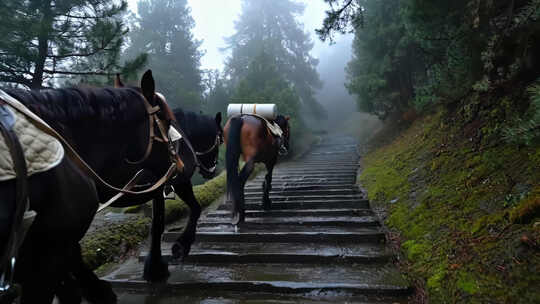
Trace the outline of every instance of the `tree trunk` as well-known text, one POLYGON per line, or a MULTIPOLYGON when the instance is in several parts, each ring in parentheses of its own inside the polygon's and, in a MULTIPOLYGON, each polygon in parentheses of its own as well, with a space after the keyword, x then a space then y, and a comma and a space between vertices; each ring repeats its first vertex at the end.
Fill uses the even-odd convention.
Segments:
POLYGON ((35 63, 35 67, 30 87, 32 89, 39 89, 43 87, 43 77, 46 59, 47 59, 49 47, 48 45, 49 39, 49 34, 52 27, 53 17, 52 19, 51 4, 51 0, 47 1, 44 1, 43 5, 42 10, 43 15, 41 21, 41 29, 38 35, 38 57, 35 63))

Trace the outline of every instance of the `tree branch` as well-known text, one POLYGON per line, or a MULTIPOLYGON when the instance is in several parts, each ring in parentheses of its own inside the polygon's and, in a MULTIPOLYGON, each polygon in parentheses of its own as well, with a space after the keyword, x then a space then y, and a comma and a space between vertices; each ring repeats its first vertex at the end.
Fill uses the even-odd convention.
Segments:
POLYGON ((108 76, 112 76, 116 75, 116 72, 110 72, 112 73, 104 72, 93 71, 85 72, 80 72, 66 71, 52 70, 44 69, 44 72, 50 74, 69 75, 89 75, 108 76))

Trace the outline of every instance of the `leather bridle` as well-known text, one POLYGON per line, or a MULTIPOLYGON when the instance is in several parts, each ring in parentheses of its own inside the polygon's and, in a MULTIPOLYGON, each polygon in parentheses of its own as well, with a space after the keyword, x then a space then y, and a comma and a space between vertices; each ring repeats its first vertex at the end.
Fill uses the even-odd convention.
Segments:
POLYGON ((156 106, 151 105, 143 95, 143 99, 148 116, 149 132, 148 141, 145 152, 142 158, 136 161, 131 161, 128 159, 125 160, 130 164, 141 164, 150 156, 154 141, 157 141, 166 144, 168 149, 170 159, 172 163, 175 163, 179 172, 183 171, 184 164, 177 154, 177 147, 170 137, 170 128, 174 128, 171 122, 175 119, 171 115, 169 109, 163 110, 160 107, 167 107, 164 96, 159 93, 155 93, 155 96, 160 100, 156 106), (166 116, 166 123, 157 115, 161 112, 164 112, 166 116), (159 133, 156 135, 155 129, 156 125, 159 133))
POLYGON ((216 137, 213 145, 208 149, 202 152, 199 152, 195 151, 195 154, 197 158, 197 164, 199 168, 200 173, 202 174, 206 174, 210 175, 215 173, 216 168, 217 164, 217 157, 214 161, 213 167, 209 168, 202 164, 203 163, 199 160, 199 156, 204 156, 215 151, 215 150, 220 148, 218 147, 224 142, 223 138, 223 134, 220 130, 216 135, 216 137))

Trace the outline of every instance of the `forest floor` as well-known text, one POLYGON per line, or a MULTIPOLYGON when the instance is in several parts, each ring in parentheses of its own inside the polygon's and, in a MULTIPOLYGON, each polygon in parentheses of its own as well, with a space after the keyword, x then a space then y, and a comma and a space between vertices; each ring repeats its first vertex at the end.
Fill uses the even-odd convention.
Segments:
MULTIPOLYGON (((398 262, 419 288, 418 302, 443 303, 540 303, 540 233, 540 145, 519 146, 502 141, 500 134, 503 121, 509 120, 513 112, 511 99, 520 97, 497 97, 474 94, 467 99, 467 107, 456 106, 454 110, 443 108, 409 122, 387 124, 371 138, 364 155, 358 181, 367 191, 372 204, 382 210, 383 220, 389 228, 388 235, 402 255, 398 262)), ((363 123, 357 123, 357 131, 347 123, 353 133, 363 129, 363 123)))

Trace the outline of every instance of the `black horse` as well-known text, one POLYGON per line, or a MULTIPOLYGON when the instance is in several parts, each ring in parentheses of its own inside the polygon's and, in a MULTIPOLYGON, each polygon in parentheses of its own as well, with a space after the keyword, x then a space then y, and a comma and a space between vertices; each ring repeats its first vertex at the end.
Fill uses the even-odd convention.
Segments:
POLYGON ((244 204, 244 187, 247 180, 254 168, 255 163, 260 162, 265 164, 267 171, 263 185, 263 207, 266 211, 271 208, 271 201, 269 197, 269 193, 271 189, 272 174, 282 144, 287 150, 289 147, 290 130, 288 121, 289 117, 278 115, 275 120, 283 132, 282 138, 278 138, 272 134, 266 125, 265 121, 258 117, 250 115, 232 116, 227 122, 224 128, 224 134, 226 145, 227 195, 227 200, 232 201, 233 207, 233 224, 239 224, 244 222, 245 215, 244 204), (238 161, 241 154, 246 164, 238 174, 238 161))
MULTIPOLYGON (((73 146, 94 171, 113 185, 124 185, 134 173, 143 168, 154 176, 161 176, 171 168, 171 162, 175 162, 178 169, 188 170, 196 165, 194 159, 189 160, 190 153, 182 154, 183 165, 176 152, 167 141, 166 134, 161 133, 161 141, 149 146, 155 139, 150 137, 151 129, 157 129, 155 121, 160 121, 163 129, 175 124, 174 116, 164 100, 155 93, 155 85, 151 72, 147 71, 142 77, 141 88, 78 88, 36 91, 18 90, 7 90, 8 94, 17 99, 46 122, 73 146), (149 112, 156 112, 154 119, 149 119, 149 112)), ((61 288, 61 284, 71 273, 81 281, 81 285, 91 291, 88 295, 90 301, 97 303, 113 303, 116 299, 109 285, 96 277, 82 262, 79 243, 89 226, 98 207, 98 203, 110 198, 112 191, 88 176, 72 157, 64 157, 59 165, 48 171, 28 177, 30 209, 36 211, 37 215, 20 249, 15 270, 15 281, 22 286, 22 303, 51 303, 55 293, 61 288)), ((0 252, 5 252, 6 236, 13 221, 15 182, 9 181, 0 182, 0 252)), ((148 196, 161 194, 161 189, 151 192, 148 196)), ((4 273, 9 270, 4 266, 0 273, 4 273)))

